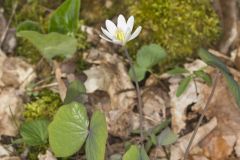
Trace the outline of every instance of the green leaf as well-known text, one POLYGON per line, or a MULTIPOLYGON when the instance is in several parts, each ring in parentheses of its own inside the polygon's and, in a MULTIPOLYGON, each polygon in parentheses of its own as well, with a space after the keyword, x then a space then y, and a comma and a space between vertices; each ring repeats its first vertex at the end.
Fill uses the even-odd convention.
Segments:
POLYGON ((186 69, 181 67, 176 67, 171 70, 166 73, 168 73, 172 75, 180 75, 184 73, 188 73, 190 72, 186 69))
POLYGON ((76 81, 72 81, 69 86, 67 90, 66 96, 64 100, 64 104, 65 104, 69 103, 73 101, 80 102, 82 101, 82 95, 86 93, 86 89, 83 83, 82 83, 78 80, 74 80, 76 81))
POLYGON ((105 151, 108 132, 107 134, 107 126, 105 118, 105 115, 99 111, 97 111, 93 114, 90 125, 89 134, 86 141, 86 154, 87 160, 104 160, 105 158, 105 151))
POLYGON ((23 140, 27 145, 32 146, 42 145, 47 143, 48 135, 47 129, 49 122, 48 120, 44 119, 39 119, 31 121, 27 122, 24 122, 21 127, 20 131, 20 135, 21 135, 23 140))
POLYGON ((198 51, 198 54, 201 59, 209 65, 215 66, 216 67, 221 70, 221 71, 226 73, 230 73, 228 69, 224 63, 220 61, 217 57, 213 55, 206 50, 202 48, 201 47, 198 51))
POLYGON ((157 138, 158 138, 158 144, 161 145, 169 145, 175 142, 176 142, 177 138, 178 138, 177 134, 176 134, 168 127, 164 129, 157 138))
POLYGON ((31 31, 22 31, 17 34, 17 35, 24 38, 28 39, 41 53, 47 60, 51 60, 53 57, 58 56, 68 58, 72 57, 75 52, 77 48, 77 42, 75 38, 67 36, 62 34, 56 33, 50 33, 45 35, 37 32, 31 31))
POLYGON ((150 134, 150 137, 153 144, 156 145, 157 143, 157 138, 155 134, 150 134))
POLYGON ((240 87, 236 81, 233 78, 230 72, 224 63, 220 61, 217 57, 208 52, 207 50, 203 49, 199 49, 198 54, 202 60, 206 62, 208 64, 217 67, 223 74, 227 82, 227 84, 228 86, 235 98, 236 102, 240 108, 240 87))
POLYGON ((141 149, 137 146, 136 145, 132 145, 128 151, 124 154, 123 159, 124 160, 149 160, 149 157, 148 157, 146 152, 143 147, 142 149, 141 147, 141 149))
POLYGON ((49 28, 49 32, 57 32, 65 34, 70 33, 76 33, 78 28, 79 15, 80 5, 81 0, 66 0, 62 5, 55 10, 50 19, 49 28))
POLYGON ((200 78, 209 85, 213 84, 212 83, 212 80, 210 76, 202 70, 197 70, 199 71, 194 71, 194 74, 198 77, 200 78))
POLYGON ((138 52, 137 55, 136 63, 142 68, 149 69, 153 66, 157 64, 166 57, 166 54, 164 49, 160 46, 156 44, 149 44, 151 45, 146 45, 142 47, 141 48, 138 52))
POLYGON ((65 105, 64 105, 59 109, 55 115, 53 120, 50 124, 48 128, 49 134, 49 140, 51 148, 57 157, 67 157, 72 155, 78 151, 81 147, 85 141, 86 138, 88 134, 88 129, 89 123, 86 110, 84 106, 81 104, 76 102, 72 102, 72 103, 65 105))
POLYGON ((40 32, 41 34, 42 30, 39 23, 29 20, 25 20, 27 21, 22 22, 17 26, 16 30, 17 32, 24 31, 33 31, 40 32))
POLYGON ((162 122, 151 130, 152 135, 153 134, 156 134, 163 130, 165 128, 171 123, 171 119, 166 119, 166 120, 162 122))
POLYGON ((234 96, 237 104, 238 104, 239 108, 240 106, 240 87, 238 83, 234 80, 232 76, 226 73, 223 73, 223 74, 226 79, 228 87, 234 96))
POLYGON ((183 92, 184 94, 184 92, 187 88, 189 84, 192 79, 192 77, 190 76, 185 77, 183 80, 181 80, 176 92, 176 96, 178 97, 182 95, 183 92))
POLYGON ((129 71, 129 73, 130 78, 133 80, 134 80, 134 78, 133 69, 134 68, 135 71, 136 75, 137 81, 139 81, 143 80, 145 76, 146 70, 147 69, 143 68, 137 64, 134 64, 132 69, 131 67, 129 71))

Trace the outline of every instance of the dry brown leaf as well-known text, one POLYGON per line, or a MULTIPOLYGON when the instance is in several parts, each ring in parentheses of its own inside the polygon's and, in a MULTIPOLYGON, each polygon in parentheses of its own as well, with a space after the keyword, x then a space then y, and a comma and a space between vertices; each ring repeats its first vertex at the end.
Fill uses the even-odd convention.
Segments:
MULTIPOLYGON (((240 156, 239 150, 240 146, 239 147, 240 131, 240 111, 232 94, 229 90, 226 84, 224 77, 221 77, 217 86, 216 91, 209 108, 206 116, 210 118, 212 117, 216 117, 218 121, 218 125, 216 129, 201 143, 201 145, 205 152, 205 155, 213 159, 219 160, 224 159, 231 155, 234 149, 237 156, 240 156)), ((202 86, 202 90, 201 94, 202 96, 202 100, 197 102, 193 107, 193 110, 197 111, 202 110, 202 104, 206 99, 210 93, 210 88, 202 86)))
POLYGON ((3 135, 14 136, 17 134, 18 130, 18 122, 21 117, 21 114, 23 110, 23 104, 22 99, 18 92, 15 89, 11 88, 4 88, 4 90, 1 90, 0 88, 0 102, 1 100, 0 107, 0 135, 3 135))
POLYGON ((22 95, 23 95, 25 91, 25 87, 34 79, 36 75, 34 71, 32 66, 28 64, 19 58, 15 58, 13 57, 9 58, 4 55, 4 53, 0 55, 0 102, 1 100, 0 109, 0 135, 3 135, 14 136, 17 134, 19 122, 23 108, 22 95))
POLYGON ((109 96, 110 100, 110 107, 106 107, 102 106, 102 109, 105 113, 108 125, 108 131, 115 136, 126 137, 128 136, 131 130, 133 121, 133 109, 135 102, 136 95, 135 90, 131 81, 129 77, 123 62, 120 57, 115 54, 112 55, 102 51, 93 49, 84 55, 86 61, 99 65, 95 65, 87 71, 84 71, 88 77, 85 83, 88 92, 92 92, 96 90, 103 90, 107 92, 109 96))
POLYGON ((9 156, 0 158, 0 160, 22 160, 18 157, 14 156, 11 156, 7 157, 9 156))
POLYGON ((62 78, 62 73, 60 65, 59 66, 58 62, 54 61, 55 72, 55 76, 58 83, 58 87, 61 100, 64 101, 66 95, 67 89, 67 88, 62 78))
MULTIPOLYGON (((179 97, 176 96, 176 92, 180 82, 182 78, 178 77, 173 77, 169 79, 170 85, 170 92, 169 92, 171 107, 172 121, 172 125, 173 131, 178 134, 181 130, 185 128, 186 124, 185 122, 187 117, 186 118, 186 113, 187 107, 188 107, 193 104, 194 104, 202 99, 201 95, 198 96, 196 95, 201 93, 201 86, 208 86, 204 84, 203 84, 198 81, 196 81, 197 91, 195 85, 193 81, 190 82, 188 87, 184 93, 179 97), (198 92, 197 94, 196 91, 198 92)), ((197 60, 193 62, 188 64, 185 64, 185 68, 191 72, 201 69, 205 67, 206 67, 206 63, 200 60, 197 60)))
POLYGON ((38 160, 57 160, 57 158, 48 150, 47 149, 45 154, 39 154, 38 156, 38 160))
MULTIPOLYGON (((192 132, 178 139, 176 143, 175 144, 171 146, 171 152, 170 150, 171 155, 170 160, 180 160, 182 159, 188 144, 190 139, 192 135, 192 132)), ((217 125, 218 123, 216 118, 215 117, 212 119, 206 124, 200 127, 199 128, 197 133, 192 144, 191 148, 195 147, 198 143, 204 139, 217 125)))
POLYGON ((13 147, 8 145, 4 145, 0 144, 0 157, 10 156, 12 154, 10 153, 14 151, 13 147))
MULTIPOLYGON (((144 121, 143 122, 144 129, 147 130, 152 128, 158 125, 163 121, 166 119, 166 109, 169 108, 169 103, 168 105, 169 99, 168 93, 164 90, 162 88, 160 84, 159 85, 159 80, 155 77, 154 76, 150 76, 146 81, 145 86, 145 88, 142 92, 143 110, 144 121)), ((137 113, 134 114, 133 129, 138 129, 140 125, 139 122, 139 114, 137 113)))

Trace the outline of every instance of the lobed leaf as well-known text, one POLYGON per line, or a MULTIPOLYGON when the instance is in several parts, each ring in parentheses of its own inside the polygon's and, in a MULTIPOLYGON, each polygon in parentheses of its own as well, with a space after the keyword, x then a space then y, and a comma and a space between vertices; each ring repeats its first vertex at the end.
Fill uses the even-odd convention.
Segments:
POLYGON ((50 124, 48 128, 49 134, 49 140, 51 148, 57 157, 67 157, 72 155, 78 151, 82 146, 88 134, 88 129, 89 123, 87 115, 87 112, 85 108, 82 104, 76 102, 72 102, 72 103, 65 105, 64 105, 59 109, 55 115, 53 120, 50 124))

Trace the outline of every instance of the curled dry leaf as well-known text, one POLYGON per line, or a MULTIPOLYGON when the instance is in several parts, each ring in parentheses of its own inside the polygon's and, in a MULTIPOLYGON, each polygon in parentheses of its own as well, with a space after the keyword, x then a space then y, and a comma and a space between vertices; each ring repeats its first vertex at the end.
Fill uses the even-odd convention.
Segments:
POLYGON ((94 66, 88 70, 84 71, 88 78, 85 84, 88 93, 93 92, 97 90, 102 90, 107 92, 109 96, 110 100, 110 107, 106 107, 102 106, 101 110, 102 109, 105 113, 108 125, 108 131, 112 134, 116 136, 127 137, 132 127, 133 108, 135 103, 136 94, 135 93, 134 87, 129 77, 123 62, 120 57, 115 54, 112 55, 102 51, 93 49, 84 55, 86 61, 90 63, 99 64, 94 66))
MULTIPOLYGON (((178 140, 175 144, 171 146, 171 155, 170 160, 180 160, 182 159, 188 144, 190 139, 192 135, 192 132, 188 134, 178 139, 178 140)), ((194 140, 191 147, 192 149, 195 146, 207 136, 217 125, 217 119, 215 118, 213 118, 206 124, 200 127, 199 128, 194 140)))

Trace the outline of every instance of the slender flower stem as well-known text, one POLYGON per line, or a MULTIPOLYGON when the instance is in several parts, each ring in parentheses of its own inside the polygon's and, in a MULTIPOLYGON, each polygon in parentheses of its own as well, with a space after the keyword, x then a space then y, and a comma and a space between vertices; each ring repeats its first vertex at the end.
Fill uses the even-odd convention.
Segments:
POLYGON ((139 118, 140 128, 140 132, 141 142, 140 140, 142 147, 143 145, 144 136, 143 129, 143 105, 141 95, 141 93, 138 81, 137 82, 137 77, 135 69, 133 66, 133 62, 131 57, 129 56, 128 49, 125 47, 124 46, 125 55, 129 61, 130 65, 132 69, 133 73, 134 82, 136 86, 136 91, 138 103, 137 102, 138 110, 140 115, 139 118))
POLYGON ((213 96, 215 92, 218 80, 220 76, 220 73, 218 72, 215 77, 213 82, 213 86, 210 94, 207 100, 207 102, 200 117, 196 126, 189 142, 184 155, 184 160, 187 160, 190 149, 194 139, 197 133, 198 129, 199 128, 201 123, 208 108, 213 96))

